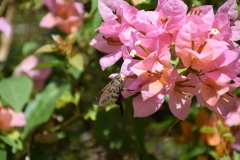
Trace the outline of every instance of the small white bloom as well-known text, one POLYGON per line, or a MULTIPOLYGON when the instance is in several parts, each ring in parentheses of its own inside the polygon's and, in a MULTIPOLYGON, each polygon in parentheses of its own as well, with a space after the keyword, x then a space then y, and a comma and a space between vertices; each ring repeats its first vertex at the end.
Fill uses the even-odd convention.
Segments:
POLYGON ((191 93, 186 93, 185 96, 186 101, 187 100, 191 100, 193 96, 191 93))
POLYGON ((135 42, 135 46, 139 46, 141 43, 141 41, 139 40, 135 42))
POLYGON ((120 74, 122 80, 124 80, 126 76, 122 74, 120 74))
POLYGON ((218 29, 212 28, 210 31, 210 35, 216 36, 217 35, 220 33, 218 29))
POLYGON ((132 50, 130 53, 130 56, 134 58, 137 53, 136 50, 132 50))

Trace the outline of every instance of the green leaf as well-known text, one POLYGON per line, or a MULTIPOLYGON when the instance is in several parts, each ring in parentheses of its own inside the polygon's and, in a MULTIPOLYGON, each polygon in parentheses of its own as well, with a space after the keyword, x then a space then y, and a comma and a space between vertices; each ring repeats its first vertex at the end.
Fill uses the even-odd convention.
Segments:
POLYGON ((0 135, 0 139, 7 144, 19 150, 22 150, 23 146, 21 141, 18 139, 13 139, 10 137, 6 135, 0 135))
POLYGON ((177 69, 178 74, 182 75, 183 74, 187 71, 187 68, 183 68, 181 69, 177 69))
POLYGON ((25 43, 24 44, 22 48, 22 52, 25 56, 26 55, 32 51, 37 48, 38 44, 38 43, 34 41, 30 41, 25 43))
POLYGON ((225 138, 230 142, 233 143, 235 140, 234 135, 233 137, 232 133, 228 132, 229 133, 224 133, 223 136, 225 138))
POLYGON ((230 160, 232 159, 228 156, 227 156, 220 158, 220 160, 230 160))
POLYGON ((5 149, 5 144, 1 142, 0 145, 0 154, 1 160, 7 160, 7 151, 5 149))
POLYGON ((219 160, 219 156, 215 151, 211 150, 207 153, 210 155, 216 160, 219 160))
POLYGON ((68 61, 70 65, 71 65, 80 71, 83 71, 84 67, 84 58, 82 54, 77 54, 74 56, 69 58, 68 61))
POLYGON ((179 58, 178 57, 174 60, 170 60, 170 63, 176 67, 177 66, 179 62, 179 58))
POLYGON ((40 63, 33 68, 34 69, 39 69, 52 67, 59 66, 63 65, 64 63, 58 60, 54 60, 52 61, 51 61, 40 63))
POLYGON ((149 3, 144 2, 142 3, 141 3, 135 6, 137 9, 142 10, 152 10, 156 8, 157 7, 149 3))
POLYGON ((37 126, 47 121, 50 117, 55 108, 56 104, 56 101, 60 98, 63 93, 70 89, 70 85, 66 84, 61 86, 58 86, 54 83, 50 83, 41 93, 37 94, 35 100, 31 101, 26 108, 25 113, 25 115, 27 123, 25 127, 24 126, 24 130, 21 135, 22 139, 25 139, 29 132, 37 126))
POLYGON ((217 129, 214 128, 209 126, 203 126, 200 131, 202 133, 213 134, 217 134, 218 132, 217 133, 217 129))
POLYGON ((87 120, 90 119, 94 121, 96 120, 97 115, 99 106, 95 105, 93 105, 93 109, 89 109, 87 113, 85 114, 83 118, 85 119, 83 120, 87 120))
POLYGON ((225 132, 229 129, 225 126, 224 126, 221 120, 218 120, 217 123, 218 127, 219 126, 221 133, 225 132))
POLYGON ((98 27, 101 23, 102 22, 102 18, 99 12, 98 10, 94 15, 93 21, 92 22, 92 26, 91 24, 92 28, 91 30, 92 32, 96 30, 97 27, 98 29, 98 27))
POLYGON ((98 0, 92 0, 91 3, 91 9, 89 14, 93 14, 97 9, 98 5, 98 0))
POLYGON ((47 53, 57 52, 59 50, 57 46, 53 44, 48 44, 44 45, 37 49, 34 53, 34 54, 47 53))
POLYGON ((79 70, 74 67, 70 66, 69 66, 67 70, 69 74, 73 76, 76 80, 78 79, 82 72, 82 71, 79 70))
POLYGON ((240 153, 239 153, 235 151, 234 150, 233 156, 234 158, 232 159, 236 160, 240 160, 240 153))
POLYGON ((20 76, 16 77, 11 77, 0 81, 0 95, 4 101, 6 101, 14 110, 18 112, 21 111, 24 106, 24 105, 28 100, 32 90, 32 86, 33 86, 32 82, 28 77, 24 76, 20 76))

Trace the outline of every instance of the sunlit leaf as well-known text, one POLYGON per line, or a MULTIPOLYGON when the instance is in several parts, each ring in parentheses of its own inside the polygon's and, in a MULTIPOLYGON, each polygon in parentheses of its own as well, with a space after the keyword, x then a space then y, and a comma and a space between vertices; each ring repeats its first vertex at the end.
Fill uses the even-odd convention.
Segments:
POLYGON ((57 46, 53 44, 47 44, 45 45, 44 45, 37 49, 34 53, 35 54, 46 53, 50 53, 55 52, 59 50, 57 46))
POLYGON ((225 138, 230 142, 233 143, 235 140, 234 135, 233 137, 232 133, 228 132, 229 133, 224 133, 223 136, 225 138))
POLYGON ((69 44, 72 44, 76 41, 77 37, 77 32, 75 32, 70 34, 66 37, 65 41, 69 44))
POLYGON ((220 119, 219 121, 218 119, 217 124, 220 129, 220 130, 222 133, 227 131, 228 129, 228 127, 224 126, 224 125, 220 119))
POLYGON ((170 60, 170 63, 176 67, 177 66, 179 62, 179 58, 177 56, 175 60, 170 60))
POLYGON ((200 130, 201 133, 213 134, 217 134, 218 133, 216 128, 215 128, 208 126, 203 126, 200 130))
POLYGON ((28 101, 30 94, 32 90, 32 86, 33 86, 32 82, 28 77, 24 76, 20 76, 16 77, 12 77, 5 79, 4 78, 1 82, 0 80, 0 94, 1 98, 9 104, 14 110, 18 112, 21 111, 24 106, 24 104, 28 101))
POLYGON ((58 86, 54 83, 50 83, 43 91, 36 95, 36 97, 34 100, 30 102, 26 108, 25 113, 27 123, 21 136, 23 139, 27 136, 29 132, 37 126, 47 121, 50 117, 56 105, 56 101, 60 98, 62 94, 68 90, 69 90, 70 86, 68 84, 60 86, 58 86))
POLYGON ((74 56, 69 58, 68 61, 70 65, 71 65, 80 71, 83 71, 84 67, 84 58, 82 54, 77 54, 74 56))
POLYGON ((235 151, 234 150, 233 156, 234 158, 232 159, 236 160, 240 160, 240 153, 239 153, 235 151))
POLYGON ((21 141, 19 139, 15 140, 17 139, 12 139, 12 138, 6 135, 0 135, 0 139, 5 143, 19 150, 22 150, 23 146, 21 141))
POLYGON ((227 156, 220 158, 220 160, 230 160, 232 159, 228 156, 227 156))

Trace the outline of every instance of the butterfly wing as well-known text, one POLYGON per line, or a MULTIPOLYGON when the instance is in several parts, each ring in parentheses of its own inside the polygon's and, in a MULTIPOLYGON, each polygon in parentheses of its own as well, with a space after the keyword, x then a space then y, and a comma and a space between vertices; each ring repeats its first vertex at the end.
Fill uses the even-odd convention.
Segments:
POLYGON ((115 79, 114 79, 109 83, 99 92, 95 98, 94 102, 93 103, 98 105, 101 106, 107 106, 109 104, 114 103, 118 100, 120 92, 121 92, 121 88, 122 84, 121 82, 115 79))

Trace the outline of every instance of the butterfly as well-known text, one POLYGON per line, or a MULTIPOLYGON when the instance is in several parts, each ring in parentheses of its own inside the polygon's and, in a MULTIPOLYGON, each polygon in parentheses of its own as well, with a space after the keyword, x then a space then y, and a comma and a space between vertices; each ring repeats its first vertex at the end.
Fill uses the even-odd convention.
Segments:
POLYGON ((123 86, 123 78, 120 74, 116 76, 99 92, 95 98, 94 102, 93 103, 100 106, 106 106, 112 103, 114 103, 120 106, 121 117, 122 115, 123 117, 123 108, 122 101, 123 97, 121 93, 123 86))

